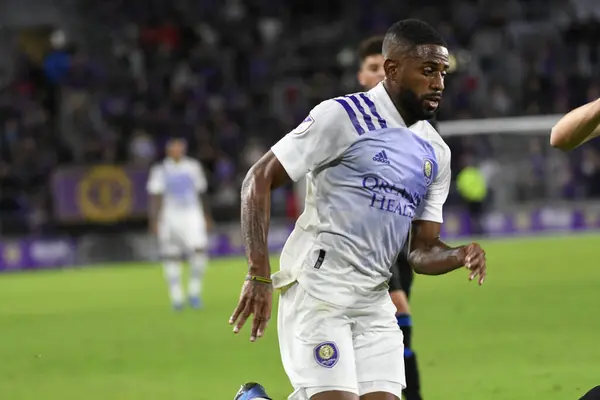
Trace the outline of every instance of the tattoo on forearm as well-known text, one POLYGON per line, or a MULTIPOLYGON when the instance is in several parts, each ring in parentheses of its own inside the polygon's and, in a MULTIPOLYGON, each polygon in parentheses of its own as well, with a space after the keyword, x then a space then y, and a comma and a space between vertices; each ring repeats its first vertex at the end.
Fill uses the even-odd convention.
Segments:
MULTIPOLYGON (((267 265, 268 257, 268 252, 267 241, 270 218, 270 191, 259 190, 256 180, 251 177, 247 177, 242 184, 241 203, 241 226, 242 234, 246 255, 250 263, 250 268, 257 267, 263 267, 267 265)), ((268 273, 270 271, 263 271, 268 273)))

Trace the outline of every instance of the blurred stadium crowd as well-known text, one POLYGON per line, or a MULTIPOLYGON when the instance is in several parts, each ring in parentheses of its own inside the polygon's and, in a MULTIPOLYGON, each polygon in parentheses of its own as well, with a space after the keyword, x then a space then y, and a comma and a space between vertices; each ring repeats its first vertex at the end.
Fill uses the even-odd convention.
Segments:
MULTIPOLYGON (((344 1, 271 0, 110 0, 84 3, 71 15, 78 29, 60 26, 22 29, 10 50, 10 64, 4 72, 9 77, 0 95, 0 186, 0 219, 4 230, 52 230, 53 222, 49 182, 52 172, 64 164, 125 163, 148 164, 160 156, 165 139, 174 133, 188 138, 191 155, 200 159, 208 173, 218 220, 238 218, 239 184, 249 166, 281 136, 303 119, 311 108, 323 99, 358 90, 355 82, 357 62, 354 52, 357 44, 370 34, 381 34, 392 21, 408 17, 422 18, 436 26, 447 38, 453 57, 453 72, 449 77, 439 120, 561 113, 600 96, 600 9, 594 0, 533 0, 525 1, 457 0, 440 2, 377 0, 344 1)), ((572 198, 600 195, 600 152, 592 146, 559 161, 553 172, 546 167, 547 137, 535 136, 517 145, 530 165, 525 199, 536 197, 536 184, 558 171, 559 197, 572 198)), ((488 136, 449 137, 455 172, 467 163, 480 162, 494 156, 488 136)), ((273 196, 274 213, 293 215, 295 211, 292 192, 286 187, 273 196)), ((460 200, 451 196, 450 205, 460 200)))

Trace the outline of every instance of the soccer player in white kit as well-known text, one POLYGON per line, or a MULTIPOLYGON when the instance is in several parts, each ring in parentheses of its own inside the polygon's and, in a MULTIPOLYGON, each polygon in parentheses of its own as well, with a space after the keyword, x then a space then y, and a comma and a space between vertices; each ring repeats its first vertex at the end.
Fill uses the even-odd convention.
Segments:
MULTIPOLYGON (((412 344, 413 333, 412 318, 408 298, 411 292, 414 272, 408 261, 408 242, 401 252, 391 269, 392 276, 388 282, 390 296, 396 308, 396 316, 397 322, 403 334, 406 387, 403 394, 405 400, 422 400, 420 381, 420 376, 416 353, 412 344)), ((360 62, 360 66, 357 76, 358 81, 365 91, 371 90, 385 78, 384 63, 384 58, 382 54, 383 36, 376 36, 364 40, 358 47, 358 55, 360 62)), ((417 125, 408 127, 412 130, 424 129, 428 131, 434 128, 429 124, 422 124, 420 120, 417 125)))
POLYGON ((211 223, 207 202, 202 200, 207 190, 207 181, 201 165, 198 161, 186 156, 186 142, 181 139, 170 139, 166 146, 167 157, 163 161, 152 167, 147 184, 147 190, 150 196, 149 219, 151 232, 158 237, 160 254, 163 261, 164 274, 168 284, 170 297, 174 309, 179 310, 184 306, 186 296, 182 281, 182 261, 187 259, 190 265, 190 276, 187 294, 190 305, 194 308, 202 308, 201 292, 203 276, 206 268, 208 239, 207 228, 211 223))
MULTIPOLYGON (((242 187, 242 229, 249 269, 238 304, 230 320, 237 333, 250 315, 254 315, 250 340, 254 341, 263 335, 270 316, 273 287, 281 290, 278 317, 278 330, 282 362, 295 390, 289 400, 399 400, 405 384, 402 336, 395 317, 395 309, 387 290, 390 268, 407 240, 411 223, 412 230, 409 260, 417 274, 440 275, 465 266, 470 269, 469 278, 483 283, 486 272, 485 253, 477 243, 451 248, 439 240, 442 210, 450 185, 450 150, 435 130, 423 126, 411 131, 406 126, 418 126, 434 115, 441 99, 448 62, 448 52, 440 35, 426 23, 416 20, 405 20, 393 24, 386 34, 383 47, 386 80, 369 91, 328 100, 316 106, 299 126, 283 138, 249 170, 242 187), (305 175, 307 179, 306 207, 281 253, 281 269, 271 277, 267 246, 271 190, 291 180, 296 180, 305 175)), ((242 392, 238 399, 252 399, 242 392)))

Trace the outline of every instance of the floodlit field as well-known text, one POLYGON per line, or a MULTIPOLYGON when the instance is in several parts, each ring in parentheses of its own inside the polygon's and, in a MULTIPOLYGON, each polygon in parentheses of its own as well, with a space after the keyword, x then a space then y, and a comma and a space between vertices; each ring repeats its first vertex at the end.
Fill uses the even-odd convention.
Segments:
MULTIPOLYGON (((205 285, 205 311, 172 312, 167 301, 161 270, 154 265, 129 265, 0 276, 0 400, 160 400, 230 400, 243 382, 253 380, 264 383, 275 400, 285 399, 290 388, 280 363, 274 321, 260 343, 250 344, 247 329, 237 336, 232 335, 227 320, 237 300, 245 269, 244 259, 212 261, 205 285)), ((413 302, 415 346, 422 368, 424 390, 427 400, 516 400, 533 399, 556 400, 578 399, 581 394, 600 382, 600 236, 582 236, 569 238, 521 239, 486 242, 490 275, 483 288, 469 283, 464 271, 441 277, 417 277, 413 302)))

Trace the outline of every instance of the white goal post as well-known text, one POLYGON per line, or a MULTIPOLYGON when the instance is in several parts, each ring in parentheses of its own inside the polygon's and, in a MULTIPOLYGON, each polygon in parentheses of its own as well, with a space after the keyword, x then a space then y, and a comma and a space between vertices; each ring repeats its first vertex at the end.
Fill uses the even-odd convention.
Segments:
POLYGON ((442 136, 454 136, 498 133, 499 134, 518 134, 523 135, 538 134, 546 131, 549 135, 552 128, 559 120, 563 115, 557 114, 552 115, 542 115, 515 117, 498 118, 443 121, 438 123, 438 130, 442 136))

